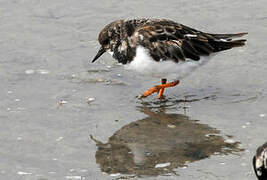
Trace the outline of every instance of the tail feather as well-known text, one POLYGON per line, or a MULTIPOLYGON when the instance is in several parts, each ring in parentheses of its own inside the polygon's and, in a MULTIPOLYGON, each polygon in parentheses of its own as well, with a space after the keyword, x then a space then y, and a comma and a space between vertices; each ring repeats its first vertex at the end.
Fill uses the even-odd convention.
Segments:
POLYGON ((241 32, 243 33, 228 34, 208 34, 211 36, 217 39, 232 40, 232 38, 236 38, 241 37, 248 34, 247 32, 241 32))
POLYGON ((240 39, 242 40, 225 41, 215 41, 211 42, 212 47, 213 45, 214 51, 215 52, 216 52, 230 49, 235 47, 239 47, 245 45, 246 40, 244 39, 240 39))
POLYGON ((233 47, 237 47, 245 45, 246 39, 239 39, 241 40, 237 40, 226 42, 229 44, 233 47))
POLYGON ((233 48, 234 47, 239 47, 245 45, 246 39, 231 40, 233 39, 231 38, 236 38, 241 37, 247 34, 248 33, 238 33, 234 34, 208 34, 215 38, 211 40, 210 43, 214 49, 215 52, 221 51, 233 48))

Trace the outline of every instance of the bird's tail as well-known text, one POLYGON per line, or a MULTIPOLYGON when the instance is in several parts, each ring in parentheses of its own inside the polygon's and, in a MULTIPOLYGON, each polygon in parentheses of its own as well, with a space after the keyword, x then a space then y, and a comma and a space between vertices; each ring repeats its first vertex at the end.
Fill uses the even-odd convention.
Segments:
POLYGON ((234 40, 233 39, 244 36, 244 35, 249 34, 245 32, 245 33, 227 34, 208 34, 214 38, 211 43, 215 50, 215 52, 217 51, 221 51, 233 48, 233 47, 237 47, 245 45, 246 39, 242 39, 234 40))
POLYGON ((228 34, 208 34, 217 39, 232 40, 232 38, 236 38, 241 37, 248 34, 247 32, 241 32, 243 33, 228 34))

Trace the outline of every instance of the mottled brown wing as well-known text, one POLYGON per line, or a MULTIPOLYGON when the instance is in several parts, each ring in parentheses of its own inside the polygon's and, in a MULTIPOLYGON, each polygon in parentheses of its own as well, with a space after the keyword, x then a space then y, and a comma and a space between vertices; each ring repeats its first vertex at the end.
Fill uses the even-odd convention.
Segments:
POLYGON ((174 27, 174 24, 152 24, 150 25, 146 25, 138 29, 139 44, 143 46, 149 50, 150 54, 156 61, 163 60, 168 60, 170 59, 176 62, 183 61, 188 58, 195 60, 199 60, 201 54, 209 54, 214 49, 207 44, 207 40, 205 37, 199 38, 199 47, 202 47, 204 53, 201 53, 201 51, 196 49, 193 44, 193 39, 196 39, 197 35, 195 35, 197 32, 190 29, 184 29, 183 25, 177 24, 174 27))
POLYGON ((143 46, 149 50, 150 54, 156 61, 163 60, 172 60, 176 62, 183 61, 188 58, 194 60, 198 61, 203 54, 207 56, 212 53, 232 48, 232 47, 244 45, 245 40, 235 40, 233 41, 228 38, 235 37, 240 37, 246 33, 232 34, 210 34, 202 32, 172 21, 165 21, 155 21, 146 24, 138 29, 137 30, 138 39, 138 43, 143 46))

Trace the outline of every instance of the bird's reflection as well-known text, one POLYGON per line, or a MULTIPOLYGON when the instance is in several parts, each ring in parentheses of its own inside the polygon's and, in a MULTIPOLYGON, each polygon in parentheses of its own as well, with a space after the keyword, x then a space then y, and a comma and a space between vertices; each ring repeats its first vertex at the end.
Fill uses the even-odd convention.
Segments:
POLYGON ((205 124, 201 124, 195 120, 190 120, 187 116, 179 114, 167 114, 163 111, 156 113, 147 108, 140 108, 148 117, 131 123, 123 127, 112 135, 107 143, 103 143, 91 137, 96 143, 97 147, 97 151, 95 155, 96 161, 100 166, 102 171, 110 174, 114 174, 118 173, 123 174, 141 176, 145 175, 152 176, 156 176, 162 174, 166 174, 175 173, 174 168, 182 167, 186 164, 206 158, 214 154, 227 154, 240 152, 243 149, 238 148, 239 142, 226 143, 224 138, 219 135, 220 131, 205 124))

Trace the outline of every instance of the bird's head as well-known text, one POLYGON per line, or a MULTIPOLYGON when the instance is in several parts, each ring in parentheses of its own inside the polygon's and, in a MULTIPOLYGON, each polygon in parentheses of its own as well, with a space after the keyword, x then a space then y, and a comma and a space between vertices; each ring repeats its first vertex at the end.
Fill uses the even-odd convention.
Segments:
POLYGON ((93 62, 97 60, 100 56, 106 52, 112 51, 112 49, 113 47, 120 35, 121 25, 121 20, 117 20, 107 25, 103 28, 99 34, 98 39, 99 42, 101 46, 96 55, 92 61, 93 62))
POLYGON ((253 158, 253 166, 255 173, 259 180, 267 180, 267 144, 264 145, 258 148, 256 154, 253 158))

